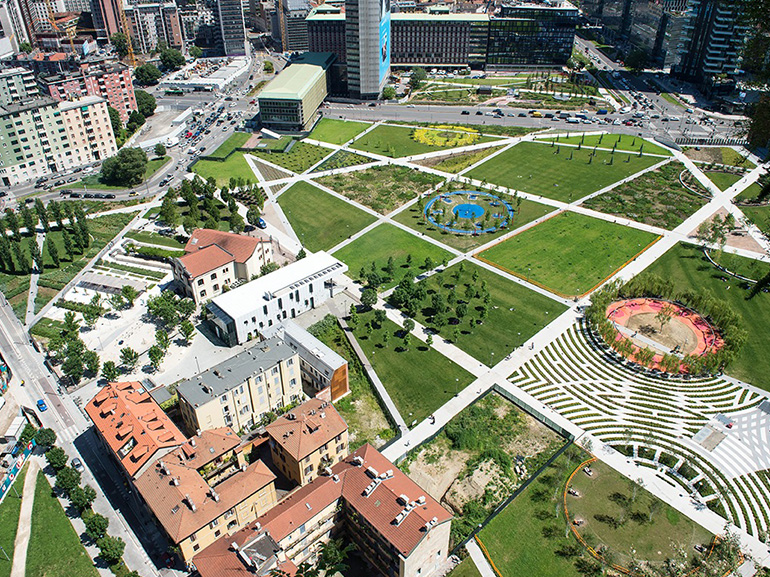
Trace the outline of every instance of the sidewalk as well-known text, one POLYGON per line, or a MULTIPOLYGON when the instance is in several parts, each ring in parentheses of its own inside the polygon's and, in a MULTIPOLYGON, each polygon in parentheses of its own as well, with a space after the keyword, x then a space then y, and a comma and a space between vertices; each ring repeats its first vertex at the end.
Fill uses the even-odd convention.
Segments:
POLYGON ((37 477, 40 467, 38 461, 34 458, 29 460, 28 468, 23 489, 23 494, 18 524, 18 528, 14 544, 13 557, 13 561, 11 571, 11 577, 25 577, 26 571, 26 562, 28 546, 31 534, 32 522, 32 513, 33 509, 37 477))

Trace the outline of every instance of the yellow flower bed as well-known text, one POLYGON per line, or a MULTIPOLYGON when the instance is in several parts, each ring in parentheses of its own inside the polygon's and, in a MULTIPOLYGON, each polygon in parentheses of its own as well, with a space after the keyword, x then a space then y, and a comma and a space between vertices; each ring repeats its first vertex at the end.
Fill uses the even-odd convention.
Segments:
POLYGON ((467 146, 474 143, 481 137, 477 130, 469 128, 447 125, 440 125, 433 128, 416 128, 412 133, 412 139, 417 142, 432 146, 451 147, 467 146))

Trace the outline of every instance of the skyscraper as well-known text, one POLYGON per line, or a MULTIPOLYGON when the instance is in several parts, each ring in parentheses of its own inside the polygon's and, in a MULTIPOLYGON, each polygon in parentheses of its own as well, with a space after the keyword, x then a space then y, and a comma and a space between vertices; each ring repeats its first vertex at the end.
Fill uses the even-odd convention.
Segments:
POLYGON ((377 99, 386 83, 390 72, 391 28, 390 0, 346 0, 345 6, 346 16, 346 47, 348 83, 348 91, 352 97, 363 99, 377 99))
POLYGON ((241 0, 217 0, 217 26, 219 30, 220 38, 222 45, 222 52, 227 56, 239 56, 247 54, 245 28, 242 4, 241 0))

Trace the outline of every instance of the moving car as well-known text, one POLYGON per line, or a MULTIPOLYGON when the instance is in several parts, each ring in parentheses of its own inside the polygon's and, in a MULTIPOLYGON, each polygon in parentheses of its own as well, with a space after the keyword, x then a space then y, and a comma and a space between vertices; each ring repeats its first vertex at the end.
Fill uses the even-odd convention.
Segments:
POLYGON ((263 218, 259 218, 257 222, 256 226, 261 229, 266 229, 267 225, 263 218))
POLYGON ((45 412, 48 408, 44 400, 42 399, 38 399, 36 405, 37 403, 37 407, 40 412, 45 412))

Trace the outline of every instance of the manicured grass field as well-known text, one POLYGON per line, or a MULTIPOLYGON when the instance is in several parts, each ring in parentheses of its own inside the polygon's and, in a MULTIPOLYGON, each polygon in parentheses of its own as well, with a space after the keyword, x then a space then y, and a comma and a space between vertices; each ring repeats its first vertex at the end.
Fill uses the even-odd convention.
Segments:
MULTIPOLYGON (((353 143, 350 147, 360 150, 396 158, 406 156, 421 154, 433 151, 446 149, 448 147, 430 145, 419 142, 412 139, 413 128, 402 126, 380 125, 353 143)), ((488 142, 493 138, 481 136, 474 143, 488 142)))
POLYGON ((468 557, 460 563, 449 575, 449 577, 482 577, 475 565, 473 561, 470 557, 468 557))
POLYGON ((660 161, 659 157, 633 155, 598 151, 589 165, 589 159, 592 149, 584 147, 580 150, 570 147, 562 147, 533 143, 520 143, 465 174, 469 177, 563 201, 574 201, 644 169, 660 161), (608 164, 613 156, 612 165, 608 164), (567 160, 571 154, 573 160, 567 160))
POLYGON ((763 188, 757 183, 753 183, 748 187, 741 192, 735 199, 736 202, 744 202, 756 200, 763 188))
POLYGON ((419 304, 416 320, 438 332, 443 337, 453 341, 458 347, 485 364, 500 362, 512 350, 520 346, 566 309, 562 304, 528 289, 480 266, 467 262, 456 264, 442 272, 421 281, 427 287, 427 297, 419 304), (436 324, 432 299, 435 293, 442 294, 449 308, 448 323, 439 329, 436 324), (489 293, 488 313, 482 324, 478 323, 479 313, 484 304, 481 290, 484 285, 489 293), (458 315, 457 309, 462 302, 468 310, 461 320, 458 315), (481 295, 468 298, 468 286, 481 295), (459 332, 455 341, 455 328, 459 332))
POLYGON ((237 148, 243 146, 249 139, 252 135, 248 133, 239 132, 235 132, 213 152, 207 156, 218 158, 225 158, 237 148))
MULTIPOLYGON (((101 191, 120 190, 124 190, 131 187, 109 185, 100 182, 100 174, 96 173, 82 178, 79 182, 69 183, 54 190, 68 189, 77 190, 97 190, 101 191)), ((167 164, 172 159, 168 155, 160 158, 151 158, 146 165, 144 176, 144 180, 147 180, 167 164)))
POLYGON ((429 161, 424 161, 420 163, 445 172, 454 173, 458 173, 467 168, 475 164, 501 148, 502 147, 490 147, 479 151, 462 153, 448 157, 437 162, 435 160, 429 161))
POLYGON ((183 249, 185 245, 173 238, 154 233, 139 231, 130 231, 125 234, 125 237, 142 242, 177 249, 183 249))
POLYGON ((740 208, 744 214, 766 235, 770 235, 770 206, 744 206, 740 208))
MULTIPOLYGON (((679 182, 679 175, 685 168, 681 162, 672 162, 654 171, 646 173, 601 195, 588 199, 582 206, 606 213, 621 216, 647 224, 672 230, 706 203, 707 199, 691 192, 679 182)), ((709 198, 709 192, 693 178, 690 184, 709 198)))
MULTIPOLYGON (((726 301, 743 320, 743 328, 748 332, 748 338, 736 358, 727 368, 727 373, 766 390, 770 390, 770 381, 766 378, 770 371, 770 356, 766 354, 767 344, 770 340, 770 294, 760 293, 750 300, 746 299, 747 293, 741 282, 720 272, 708 262, 697 247, 685 244, 678 244, 667 252, 643 273, 654 273, 673 283, 676 291, 680 292, 684 290, 706 291, 715 297, 726 301)), ((767 273, 770 269, 767 264, 739 257, 733 255, 732 262, 725 261, 725 264, 757 278, 767 273)))
POLYGON ((359 343, 388 392, 406 423, 410 425, 413 420, 422 421, 471 382, 475 377, 413 336, 408 350, 404 350, 401 328, 390 320, 386 320, 381 328, 374 321, 373 311, 359 314, 360 319, 358 327, 354 332, 359 343), (386 345, 383 336, 386 332, 390 336, 386 345), (368 334, 367 325, 373 326, 372 334, 368 334))
MULTIPOLYGON (((17 531, 21 505, 21 499, 16 496, 17 492, 20 498, 23 492, 24 481, 27 470, 27 465, 25 465, 20 472, 14 483, 13 487, 0 506, 0 545, 7 553, 9 557, 13 558, 14 543, 17 531)), ((11 562, 8 562, 4 556, 0 562, 0 577, 9 577, 11 573, 11 562)))
POLYGON ((327 118, 322 118, 316 125, 308 137, 315 140, 340 145, 350 140, 365 130, 371 124, 363 122, 349 121, 327 118))
POLYGON ((657 238, 653 234, 573 213, 561 213, 532 228, 527 230, 481 253, 480 257, 520 276, 567 296, 582 295, 611 275, 657 238))
POLYGON ((379 166, 343 174, 330 175, 319 178, 318 182, 349 198, 382 214, 387 214, 440 182, 442 178, 406 167, 389 165, 390 166, 379 166))
POLYGON ((306 182, 297 182, 277 199, 302 244, 311 251, 327 250, 374 222, 375 218, 350 204, 331 195, 306 182))
POLYGON ((477 236, 471 235, 453 234, 427 224, 423 218, 423 213, 416 204, 402 211, 393 218, 407 226, 456 249, 466 252, 489 242, 554 210, 553 207, 522 199, 513 221, 512 225, 505 229, 477 236))
POLYGON ((253 151, 251 154, 296 173, 302 173, 331 153, 329 149, 303 142, 296 142, 289 152, 275 153, 269 153, 257 150, 253 151))
POLYGON ((244 158, 244 152, 236 151, 231 154, 224 162, 208 160, 198 160, 192 167, 192 171, 200 175, 205 181, 212 176, 216 181, 218 187, 229 185, 230 177, 241 178, 253 182, 257 180, 256 176, 244 158))
POLYGON ((348 275, 360 281, 362 269, 366 274, 371 271, 371 264, 375 263, 375 269, 385 281, 381 287, 386 288, 396 285, 407 273, 411 278, 425 272, 425 261, 428 256, 436 267, 445 259, 450 259, 452 254, 393 225, 385 223, 378 226, 336 252, 333 255, 347 264, 349 268, 348 275), (394 266, 393 274, 387 271, 388 260, 392 257, 394 266), (411 255, 411 265, 406 263, 409 255, 411 255))
POLYGON ((98 577, 99 574, 60 504, 52 494, 51 487, 42 472, 38 474, 32 517, 32 524, 26 564, 26 577, 98 577))
POLYGON ((743 175, 720 171, 706 171, 706 175, 719 189, 723 191, 730 187, 743 177, 743 175))
POLYGON ((641 150, 643 154, 656 154, 670 156, 671 152, 666 148, 643 139, 625 134, 577 135, 571 135, 567 133, 552 138, 544 139, 544 142, 552 142, 575 145, 580 144, 585 147, 591 148, 596 147, 610 149, 614 146, 617 151, 629 151, 638 153, 641 150))

